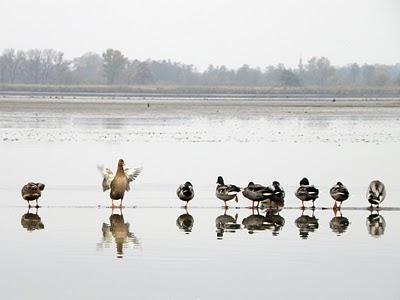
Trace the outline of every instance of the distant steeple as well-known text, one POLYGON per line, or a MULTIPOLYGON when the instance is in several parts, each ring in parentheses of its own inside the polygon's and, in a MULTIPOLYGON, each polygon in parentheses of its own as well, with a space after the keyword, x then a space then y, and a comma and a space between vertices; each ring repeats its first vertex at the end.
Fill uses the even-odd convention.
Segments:
POLYGON ((302 55, 300 55, 298 67, 299 72, 302 73, 304 71, 304 67, 302 59, 302 55))

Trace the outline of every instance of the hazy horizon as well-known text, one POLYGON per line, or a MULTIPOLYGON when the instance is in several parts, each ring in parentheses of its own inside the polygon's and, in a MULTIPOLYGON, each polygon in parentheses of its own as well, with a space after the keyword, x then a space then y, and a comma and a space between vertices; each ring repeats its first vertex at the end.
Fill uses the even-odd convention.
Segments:
POLYGON ((393 0, 380 1, 374 0, 366 1, 358 0, 344 1, 310 0, 305 3, 293 0, 285 0, 280 2, 255 0, 230 2, 226 0, 214 0, 192 1, 174 0, 170 1, 152 0, 144 2, 120 0, 114 1, 71 1, 61 0, 56 2, 48 0, 31 1, 25 0, 6 1, 0 2, 0 33, 2 37, 1 50, 12 48, 25 50, 33 48, 52 48, 62 51, 68 59, 90 52, 102 53, 107 48, 120 49, 127 57, 143 60, 149 59, 158 60, 169 59, 187 64, 192 64, 200 70, 204 70, 209 64, 224 65, 230 68, 237 68, 244 64, 259 67, 281 63, 288 67, 296 67, 301 56, 304 62, 314 56, 327 56, 333 65, 339 66, 355 62, 361 64, 394 64, 400 62, 400 2, 393 0))

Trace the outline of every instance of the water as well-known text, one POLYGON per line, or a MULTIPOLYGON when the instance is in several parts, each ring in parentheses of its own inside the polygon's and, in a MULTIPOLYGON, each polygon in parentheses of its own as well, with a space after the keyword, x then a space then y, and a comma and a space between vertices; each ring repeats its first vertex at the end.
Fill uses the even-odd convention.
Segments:
POLYGON ((400 110, 395 104, 367 106, 357 110, 351 101, 336 107, 331 104, 287 107, 286 102, 270 105, 258 100, 250 105, 239 101, 200 104, 192 101, 150 102, 151 113, 142 102, 103 102, 101 106, 82 104, 71 107, 67 100, 53 105, 46 102, 37 104, 29 100, 13 99, 0 103, 0 162, 2 169, 0 215, 3 226, 0 242, 1 290, 6 299, 108 299, 112 297, 135 297, 141 299, 207 299, 256 297, 326 299, 376 298, 397 299, 396 279, 399 274, 399 253, 398 230, 400 226, 397 177, 400 130, 398 117, 400 110), (242 197, 225 212, 221 201, 215 198, 215 182, 218 175, 224 176, 225 181, 243 186, 252 181, 267 184, 279 179, 286 192, 285 208, 275 214, 249 209, 250 201, 242 197), (108 194, 101 191, 101 178, 96 165, 103 164, 115 169, 118 158, 123 158, 129 167, 143 166, 143 172, 134 183, 125 200, 126 209, 111 209, 108 194), (316 211, 299 209, 300 202, 293 193, 303 175, 320 188, 321 197, 316 201, 316 211), (377 177, 386 183, 388 193, 381 211, 370 218, 365 192, 369 182, 377 177), (328 190, 339 179, 349 188, 351 196, 343 205, 341 221, 349 225, 331 224, 334 216, 328 190), (21 185, 32 180, 46 183, 37 214, 35 208, 28 209, 20 194, 21 185), (177 185, 188 180, 194 184, 196 196, 185 212, 175 194, 177 185), (221 220, 232 220, 237 224, 221 225, 221 220))

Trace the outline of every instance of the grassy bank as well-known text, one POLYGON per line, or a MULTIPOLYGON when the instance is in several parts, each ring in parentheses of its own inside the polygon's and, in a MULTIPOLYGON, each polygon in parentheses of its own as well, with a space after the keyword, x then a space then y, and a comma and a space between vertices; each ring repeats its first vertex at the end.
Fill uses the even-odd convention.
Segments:
POLYGON ((192 96, 205 96, 209 95, 220 96, 228 95, 233 96, 238 96, 242 95, 247 96, 261 97, 265 96, 276 97, 283 97, 287 96, 294 97, 394 97, 400 97, 400 86, 380 87, 357 87, 351 86, 329 87, 294 87, 240 86, 185 86, 163 85, 137 85, 133 86, 123 85, 52 85, 30 84, 0 84, 0 95, 39 94, 82 96, 98 95, 100 94, 120 96, 151 95, 192 96))

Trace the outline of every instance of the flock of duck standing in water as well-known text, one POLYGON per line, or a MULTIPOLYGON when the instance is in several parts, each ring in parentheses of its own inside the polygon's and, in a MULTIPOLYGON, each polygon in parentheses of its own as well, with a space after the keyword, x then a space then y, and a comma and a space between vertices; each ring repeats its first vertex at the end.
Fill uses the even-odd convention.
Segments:
MULTIPOLYGON (((285 192, 278 181, 274 181, 271 185, 267 186, 250 182, 244 188, 231 184, 225 184, 223 178, 218 176, 215 196, 224 202, 225 213, 216 218, 217 237, 222 238, 225 232, 233 232, 244 227, 251 233, 258 230, 272 229, 274 235, 278 235, 285 222, 284 218, 278 214, 284 206, 285 192), (243 219, 242 224, 238 223, 237 218, 227 214, 227 202, 233 200, 238 202, 238 196, 240 192, 252 202, 252 215, 243 219), (266 215, 260 215, 258 210, 261 203, 261 208, 266 209, 266 215), (255 208, 258 214, 253 213, 255 208)), ((124 161, 120 158, 115 175, 109 168, 99 167, 103 179, 102 186, 104 191, 110 190, 110 197, 112 201, 112 213, 110 217, 110 225, 103 223, 102 229, 104 241, 109 241, 111 236, 115 239, 118 254, 123 254, 123 244, 138 244, 138 240, 129 230, 129 223, 125 223, 122 211, 125 192, 130 190, 130 183, 138 177, 142 170, 141 168, 126 168, 124 161), (115 200, 120 200, 120 214, 114 214, 115 200)), ((319 227, 318 220, 314 215, 315 201, 319 196, 319 190, 314 186, 310 184, 308 178, 303 178, 295 192, 295 196, 301 201, 302 215, 294 221, 299 230, 301 238, 307 238, 309 234, 319 227), (304 214, 304 202, 312 201, 312 216, 304 214)), ((385 184, 378 180, 373 180, 367 188, 367 199, 370 204, 371 212, 367 219, 367 227, 370 234, 374 236, 383 235, 386 225, 384 218, 379 213, 371 213, 375 204, 379 212, 379 206, 386 196, 385 184)), ((340 209, 343 202, 349 198, 349 191, 341 182, 337 182, 330 190, 330 194, 334 201, 333 209, 335 214, 329 225, 333 231, 340 234, 346 230, 350 223, 348 219, 342 216, 340 209), (337 216, 338 210, 341 216, 337 216)), ((178 198, 185 202, 186 213, 179 216, 176 222, 178 227, 187 233, 191 232, 195 220, 187 211, 187 205, 194 198, 195 194, 193 186, 189 181, 178 186, 176 193, 178 198)), ((22 187, 21 192, 23 199, 27 201, 30 209, 30 201, 36 201, 36 208, 39 208, 38 201, 45 187, 43 183, 30 182, 22 187)), ((30 231, 45 228, 37 212, 33 214, 29 212, 22 216, 21 223, 23 227, 30 231)))

